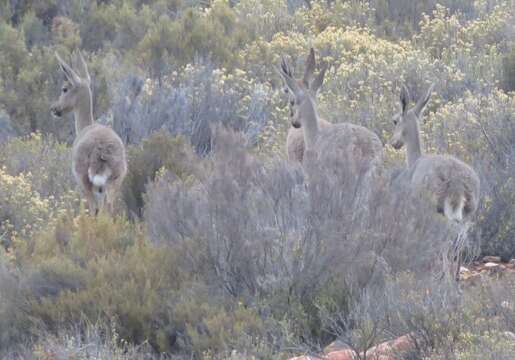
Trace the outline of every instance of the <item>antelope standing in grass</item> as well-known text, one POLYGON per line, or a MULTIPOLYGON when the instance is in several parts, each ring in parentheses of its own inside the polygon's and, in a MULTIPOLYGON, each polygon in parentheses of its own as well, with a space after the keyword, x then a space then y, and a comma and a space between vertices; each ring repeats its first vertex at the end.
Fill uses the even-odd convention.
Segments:
MULTIPOLYGON (((322 64, 319 74, 313 79, 314 71, 316 67, 315 53, 312 47, 306 61, 306 66, 304 75, 302 79, 297 81, 302 83, 310 92, 312 97, 315 98, 322 84, 327 68, 327 63, 322 64)), ((291 161, 297 161, 302 162, 304 154, 304 133, 303 129, 291 125, 288 131, 286 144, 288 159, 291 161)), ((289 114, 290 120, 293 118, 295 110, 295 97, 286 85, 284 91, 288 96, 289 114)), ((291 77, 293 77, 293 73, 284 59, 281 65, 285 72, 291 77)), ((318 120, 319 127, 323 128, 332 123, 320 118, 318 120)))
POLYGON ((74 112, 76 136, 72 149, 72 168, 73 174, 87 202, 90 212, 96 214, 105 206, 111 213, 113 209, 113 202, 127 171, 127 165, 124 145, 119 136, 109 127, 94 122, 92 104, 91 81, 87 66, 81 53, 77 51, 73 57, 73 68, 66 63, 56 54, 64 79, 59 99, 51 107, 51 112, 55 117, 60 117, 70 112, 74 112))
MULTIPOLYGON (((316 110, 315 93, 321 85, 323 80, 324 69, 313 82, 294 79, 284 57, 279 72, 293 100, 291 104, 291 122, 293 127, 302 130, 304 149, 303 153, 304 163, 308 152, 314 155, 318 162, 325 157, 335 157, 341 160, 345 171, 349 171, 353 174, 368 174, 382 167, 383 159, 383 146, 377 135, 364 127, 348 123, 340 123, 334 124, 325 122, 323 126, 316 110)), ((312 74, 314 66, 314 52, 311 48, 310 57, 312 61, 308 61, 307 78, 309 80, 312 74)))
POLYGON ((394 117, 395 130, 390 143, 395 149, 399 149, 406 145, 407 170, 409 181, 413 188, 425 191, 432 197, 436 205, 436 211, 442 214, 452 222, 462 223, 470 220, 476 211, 478 206, 480 182, 478 175, 469 165, 450 155, 423 155, 418 121, 430 98, 433 86, 430 87, 426 95, 420 99, 413 108, 408 109, 409 99, 409 93, 407 88, 403 85, 400 96, 401 112, 394 117))

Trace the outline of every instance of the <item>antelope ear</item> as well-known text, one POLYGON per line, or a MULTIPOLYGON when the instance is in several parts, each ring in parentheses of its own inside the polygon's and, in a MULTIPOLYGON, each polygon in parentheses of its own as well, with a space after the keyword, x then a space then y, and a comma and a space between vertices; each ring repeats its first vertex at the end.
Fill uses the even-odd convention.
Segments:
POLYGON ((419 116, 422 114, 430 100, 432 92, 434 88, 434 83, 432 83, 429 88, 425 96, 419 99, 414 109, 416 115, 419 116))
POLYGON ((328 64, 326 62, 322 62, 320 71, 318 75, 316 77, 311 84, 310 88, 313 93, 316 94, 322 85, 324 80, 325 74, 328 68, 328 64))
POLYGON ((310 52, 307 58, 306 63, 305 73, 304 74, 303 81, 307 88, 308 87, 309 87, 310 82, 314 72, 316 64, 314 48, 310 48, 310 52))
POLYGON ((401 89, 400 98, 401 110, 402 114, 405 114, 406 113, 408 109, 409 99, 409 92, 406 86, 404 85, 402 85, 401 89))
POLYGON ((278 69, 274 67, 279 74, 282 78, 285 84, 291 92, 295 95, 299 94, 300 90, 296 80, 295 80, 291 74, 291 71, 284 57, 282 57, 281 67, 278 69))
POLYGON ((281 57, 281 69, 284 73, 289 75, 289 76, 293 78, 293 73, 290 66, 289 65, 283 54, 281 57))
POLYGON ((80 82, 80 78, 67 63, 64 62, 58 54, 59 53, 55 52, 55 55, 59 63, 60 67, 62 71, 65 75, 68 81, 74 86, 79 84, 80 82))
POLYGON ((81 51, 79 48, 77 51, 76 49, 74 56, 75 60, 73 66, 74 64, 74 69, 78 72, 81 77, 86 80, 90 83, 91 81, 86 61, 85 61, 81 51))

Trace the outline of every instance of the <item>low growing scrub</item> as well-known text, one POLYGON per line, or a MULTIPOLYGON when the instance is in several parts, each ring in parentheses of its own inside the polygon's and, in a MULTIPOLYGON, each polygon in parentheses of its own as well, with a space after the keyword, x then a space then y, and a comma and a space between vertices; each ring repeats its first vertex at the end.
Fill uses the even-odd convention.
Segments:
POLYGON ((142 216, 143 200, 147 184, 155 179, 159 171, 168 171, 178 178, 185 179, 192 174, 196 157, 185 138, 180 136, 174 137, 163 131, 154 134, 138 145, 133 145, 128 148, 128 156, 129 164, 128 173, 124 181, 122 189, 122 196, 129 214, 134 217, 142 216))
POLYGON ((204 166, 209 169, 209 176, 201 177, 192 182, 172 181, 165 175, 150 186, 145 211, 145 219, 151 240, 156 243, 186 249, 181 268, 200 272, 207 282, 223 290, 227 295, 250 305, 264 301, 272 316, 287 317, 299 336, 309 338, 319 333, 319 321, 315 303, 325 296, 339 297, 341 302, 348 301, 346 293, 371 283, 381 283, 386 275, 408 270, 421 274, 439 268, 441 256, 452 243, 452 233, 438 216, 433 216, 428 204, 399 192, 390 192, 386 184, 380 181, 372 185, 372 190, 365 192, 358 174, 330 171, 339 168, 330 162, 307 181, 299 167, 280 161, 264 163, 247 152, 243 143, 230 133, 222 133, 217 139, 214 154, 204 166))

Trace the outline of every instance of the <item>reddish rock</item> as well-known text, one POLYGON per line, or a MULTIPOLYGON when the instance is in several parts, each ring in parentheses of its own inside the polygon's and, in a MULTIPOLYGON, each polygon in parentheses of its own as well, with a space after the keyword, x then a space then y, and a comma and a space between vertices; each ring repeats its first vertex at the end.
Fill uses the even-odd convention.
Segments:
POLYGON ((404 335, 394 340, 382 343, 368 350, 366 354, 368 358, 382 360, 392 360, 396 359, 397 354, 411 350, 414 346, 413 341, 409 335, 404 335))
POLYGON ((394 340, 392 346, 395 351, 400 352, 404 352, 413 350, 415 345, 412 336, 408 335, 404 335, 394 340))
MULTIPOLYGON (((398 354, 413 349, 414 345, 410 335, 405 335, 396 339, 378 344, 366 351, 366 357, 375 360, 395 360, 398 354)), ((331 351, 324 356, 318 357, 302 356, 293 358, 289 360, 355 360, 358 358, 353 350, 349 349, 343 349, 341 350, 331 351)), ((362 358, 365 354, 360 354, 362 358)))
POLYGON ((337 351, 345 350, 349 349, 349 346, 341 341, 339 340, 335 340, 324 348, 324 353, 326 354, 337 351))
POLYGON ((327 359, 330 360, 353 360, 358 357, 355 357, 355 352, 349 349, 343 349, 345 350, 340 350, 331 352, 327 354, 327 359))

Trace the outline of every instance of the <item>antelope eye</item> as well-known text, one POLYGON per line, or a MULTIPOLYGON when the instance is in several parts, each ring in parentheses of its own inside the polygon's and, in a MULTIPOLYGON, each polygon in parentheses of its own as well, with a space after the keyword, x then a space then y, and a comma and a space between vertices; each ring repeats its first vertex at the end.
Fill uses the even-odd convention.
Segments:
POLYGON ((398 124, 398 120, 396 119, 393 120, 394 125, 397 125, 398 124))
POLYGON ((286 86, 283 90, 285 94, 288 94, 289 92, 289 90, 286 86))
POLYGON ((294 100, 290 100, 290 105, 293 106, 294 106, 295 103, 294 100))
POLYGON ((68 88, 64 87, 62 89, 63 94, 64 92, 65 94, 68 90, 68 88))

